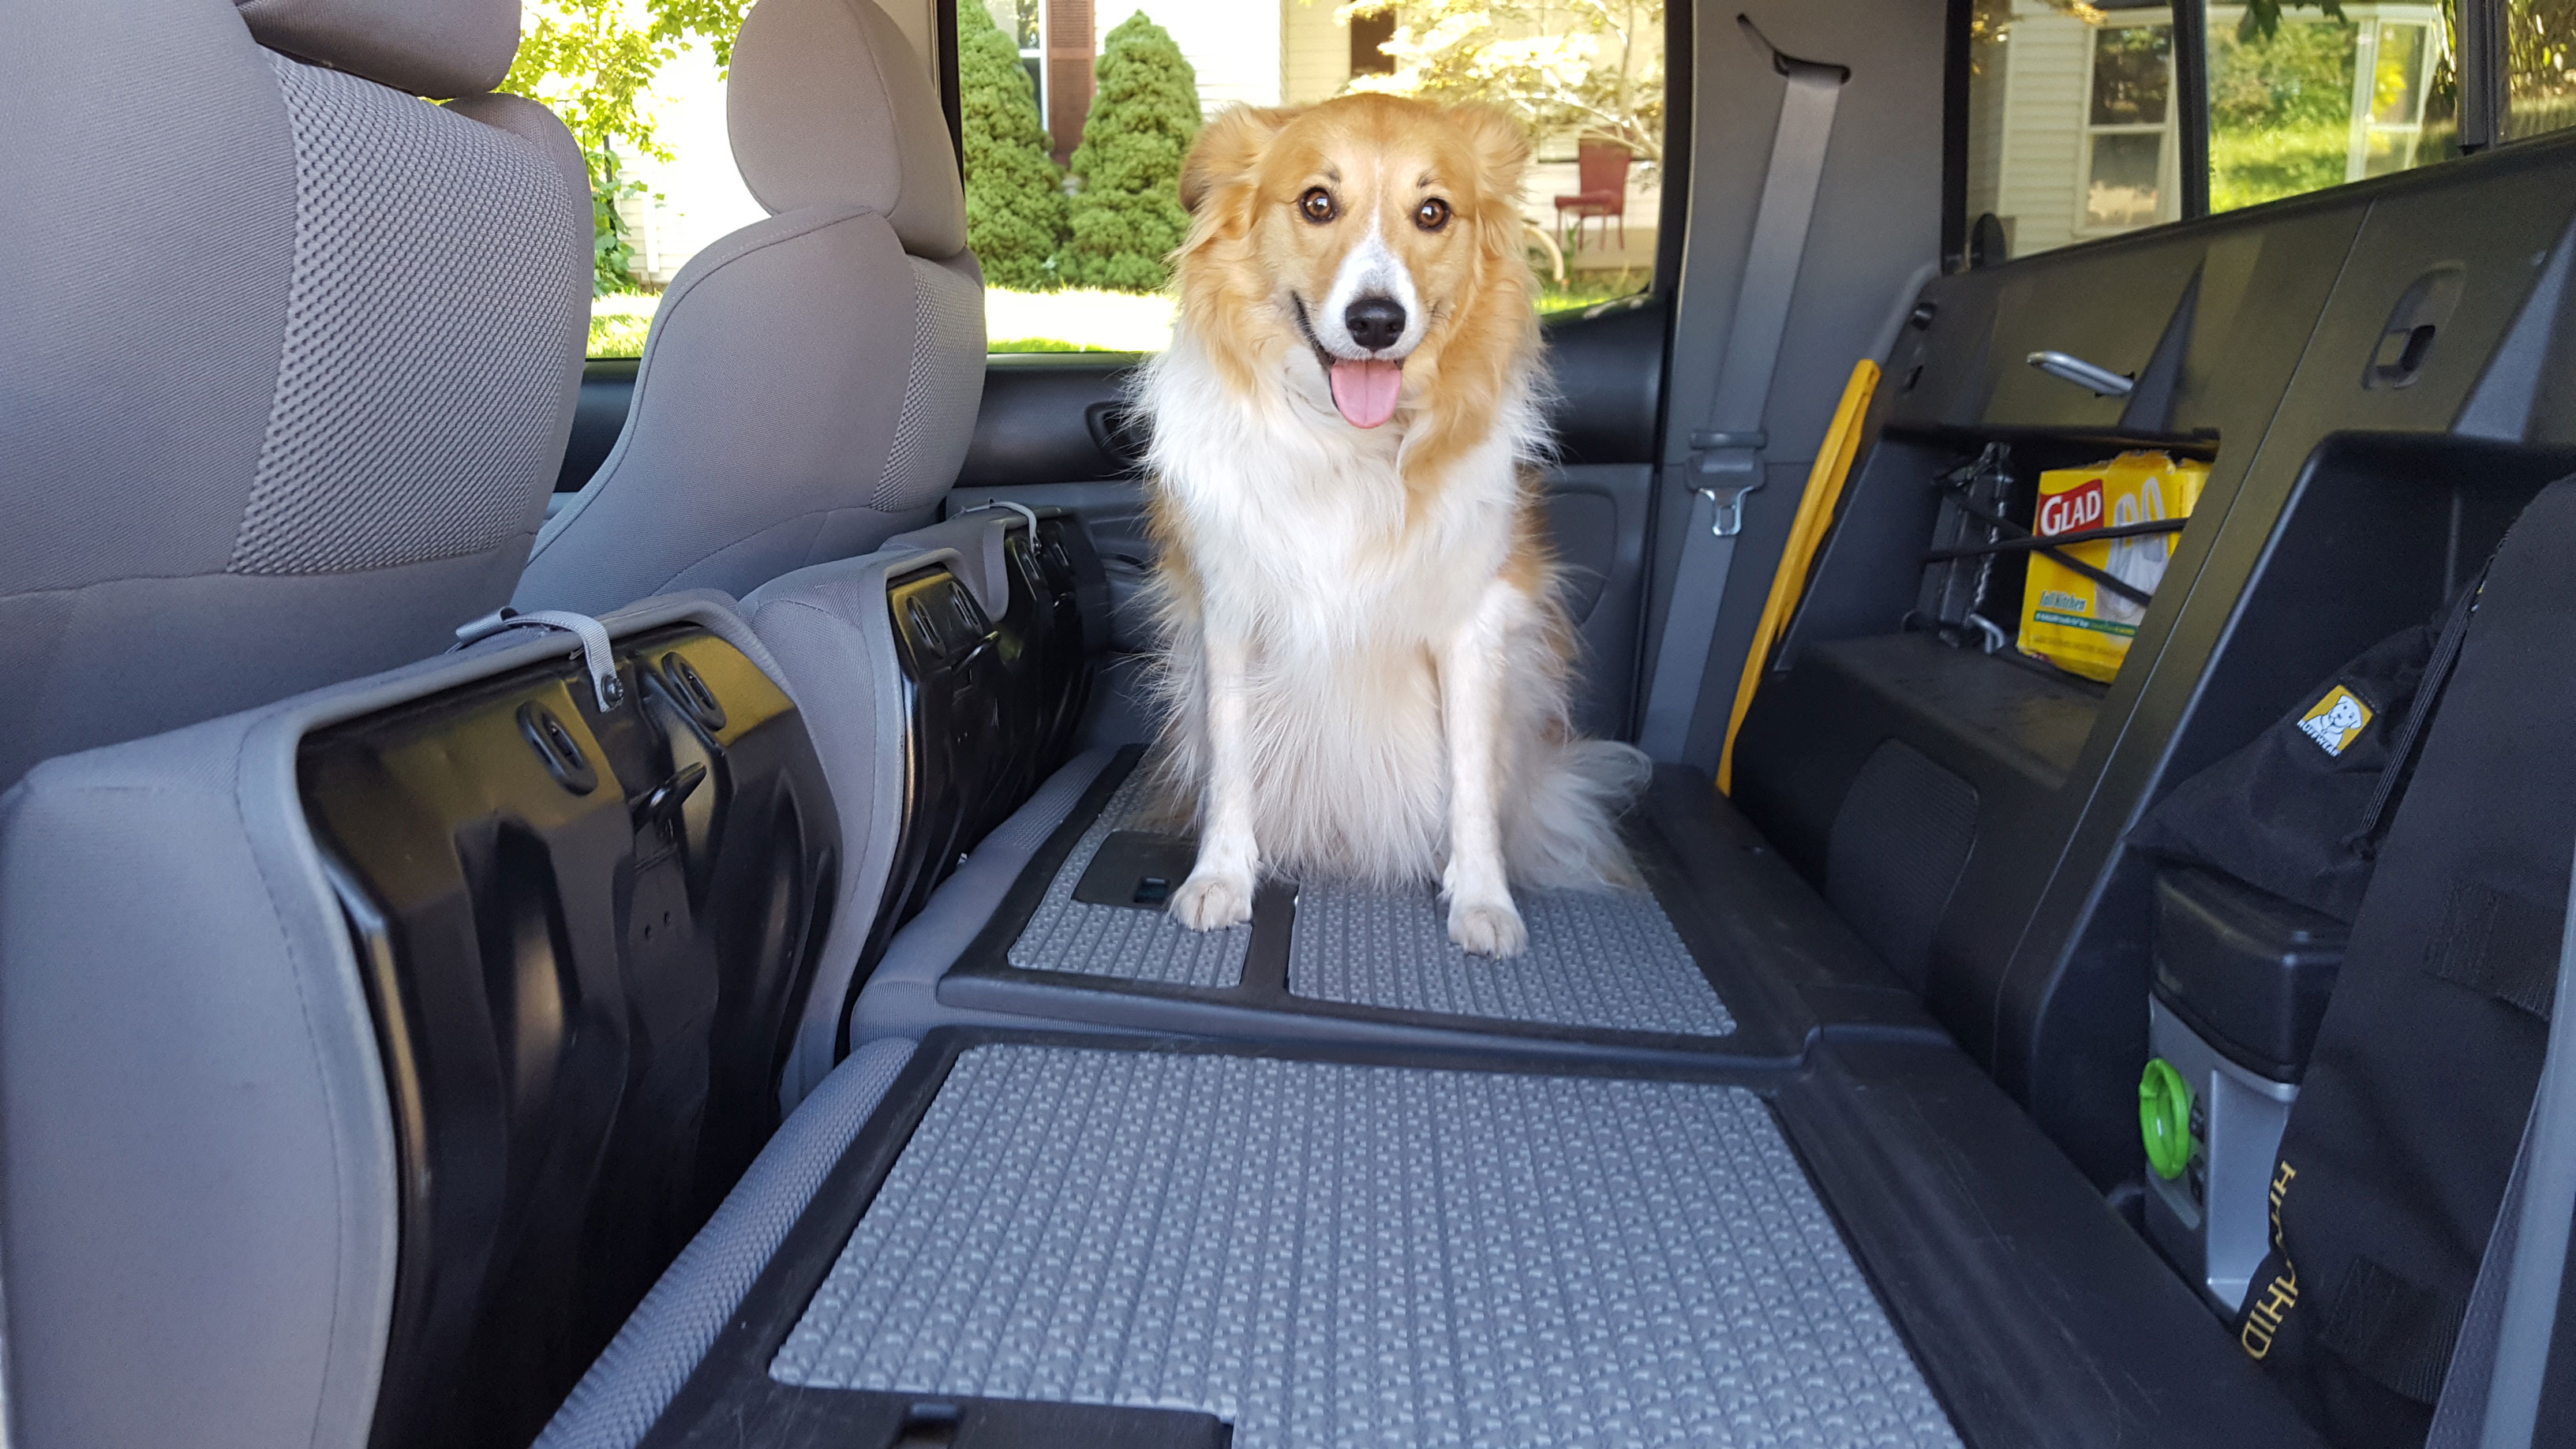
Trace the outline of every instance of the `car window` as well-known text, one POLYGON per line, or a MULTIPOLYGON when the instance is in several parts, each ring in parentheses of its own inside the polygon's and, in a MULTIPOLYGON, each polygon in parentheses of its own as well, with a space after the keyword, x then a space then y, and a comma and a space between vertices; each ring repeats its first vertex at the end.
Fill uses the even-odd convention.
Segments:
POLYGON ((962 0, 959 66, 971 232, 989 281, 987 328, 994 351, 1157 349, 1168 339, 1172 315, 1165 258, 1186 229, 1176 190, 1180 153, 1204 117, 1230 104, 1303 105, 1357 90, 1500 104, 1531 125, 1538 156, 1522 199, 1528 246, 1549 309, 1584 307, 1643 289, 1651 280, 1661 189, 1664 13, 1660 0, 1413 0, 1335 5, 1329 0, 1174 0, 1147 6, 1079 0, 962 0))
POLYGON ((2576 126, 2576 0, 2509 0, 2505 13, 2507 100, 2504 134, 2507 139, 2522 139, 2576 126))
POLYGON ((2454 37, 2441 4, 2348 4, 2338 16, 2312 10, 2213 7, 2209 12, 2210 209, 2217 213, 2460 156, 2454 37))
POLYGON ((588 163, 593 193, 594 266, 590 356, 638 356, 661 291, 692 254, 709 242, 764 215, 733 169, 725 134, 722 76, 749 0, 524 0, 521 48, 502 89, 541 100, 566 122, 588 163))
POLYGON ((1979 0, 1971 20, 1967 214, 1995 216, 2012 255, 2022 255, 2177 218, 2180 211, 2172 18, 2165 4, 2098 7, 2075 0, 1979 0))
MULTIPOLYGON (((1549 309, 1584 307, 1644 289, 1651 280, 1661 194, 1664 14, 1662 0, 1407 0, 1373 6, 1318 0, 1168 0, 1150 7, 1085 0, 960 0, 958 67, 971 240, 988 276, 987 332, 995 351, 1154 351, 1167 341, 1173 316, 1164 257, 1179 240, 1178 157, 1205 116, 1229 104, 1298 105, 1361 89, 1495 102, 1531 124, 1539 157, 1522 198, 1529 252, 1549 309)), ((724 132, 724 65, 749 0, 531 0, 522 51, 506 88, 544 100, 568 121, 590 162, 596 199, 591 356, 638 355, 662 290, 700 247, 764 215, 735 172, 724 132)))
POLYGON ((2260 0, 2185 11, 2206 39, 2198 56, 2177 52, 2174 7, 2163 0, 2095 5, 2079 0, 1977 0, 1970 22, 1965 216, 1991 216, 2009 255, 2023 255, 2184 217, 2190 205, 2182 171, 2190 162, 2183 67, 2197 62, 2206 93, 2206 210, 2223 212, 2457 158, 2476 145, 2462 134, 2464 85, 2491 97, 2490 143, 2503 144, 2576 125, 2576 0, 2260 0), (2502 30, 2504 73, 2463 77, 2462 8, 2472 7, 2502 30))

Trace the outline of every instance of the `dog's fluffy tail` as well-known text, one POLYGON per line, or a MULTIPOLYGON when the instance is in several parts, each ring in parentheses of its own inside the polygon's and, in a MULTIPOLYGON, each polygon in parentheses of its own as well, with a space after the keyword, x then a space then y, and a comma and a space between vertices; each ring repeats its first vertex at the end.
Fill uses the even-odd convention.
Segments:
POLYGON ((1623 743, 1576 738, 1549 745, 1521 783, 1526 788, 1512 804, 1504 835, 1507 869, 1514 884, 1537 888, 1634 888, 1642 882, 1620 838, 1617 821, 1649 779, 1653 764, 1641 750, 1623 743))

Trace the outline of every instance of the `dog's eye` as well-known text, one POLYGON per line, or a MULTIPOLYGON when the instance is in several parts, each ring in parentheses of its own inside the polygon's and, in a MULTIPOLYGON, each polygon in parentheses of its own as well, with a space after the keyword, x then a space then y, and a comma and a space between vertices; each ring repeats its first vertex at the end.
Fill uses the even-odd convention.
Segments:
POLYGON ((1452 213, 1449 204, 1441 198, 1433 197, 1420 202, 1414 217, 1417 226, 1424 231, 1438 231, 1447 223, 1452 213))
POLYGON ((1306 191, 1300 199, 1298 205, 1302 215, 1311 222, 1320 224, 1333 221, 1338 216, 1338 207, 1331 193, 1323 187, 1314 187, 1306 191))

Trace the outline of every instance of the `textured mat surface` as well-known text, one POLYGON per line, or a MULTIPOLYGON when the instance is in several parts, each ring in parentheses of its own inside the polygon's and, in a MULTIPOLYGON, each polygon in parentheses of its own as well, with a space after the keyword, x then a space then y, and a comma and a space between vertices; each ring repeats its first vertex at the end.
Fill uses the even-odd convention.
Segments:
POLYGON ((1180 927, 1166 912, 1076 901, 1073 896, 1080 879, 1105 841, 1145 807, 1143 782, 1132 778, 1116 791, 1069 855, 1006 958, 1011 966, 1023 970, 1060 972, 1184 986, 1229 987, 1239 984, 1252 929, 1248 924, 1215 932, 1196 932, 1180 927))
POLYGON ((1555 1025, 1716 1036, 1732 1033, 1735 1023, 1655 899, 1645 893, 1521 892, 1517 897, 1530 936, 1527 951, 1501 962, 1468 955, 1448 939, 1444 911, 1430 890, 1391 892, 1332 884, 1307 884, 1299 892, 1287 979, 1291 994, 1324 1001, 1555 1025))
POLYGON ((965 1053, 770 1370, 786 1384, 1200 1409, 1232 1422, 1238 1449, 1368 1446, 1947 1446, 1959 1443, 1761 1101, 1738 1088, 1701 1084, 1451 1072, 995 1044, 965 1053))

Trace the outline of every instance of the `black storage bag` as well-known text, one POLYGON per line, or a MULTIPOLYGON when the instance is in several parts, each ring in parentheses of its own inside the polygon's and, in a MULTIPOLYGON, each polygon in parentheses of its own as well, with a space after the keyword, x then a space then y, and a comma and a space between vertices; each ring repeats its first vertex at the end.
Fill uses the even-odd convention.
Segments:
POLYGON ((2131 834, 2130 844, 2181 862, 2209 868, 2350 924, 2367 888, 2385 812, 2405 782, 2422 727, 2438 700, 2478 597, 2479 581, 2472 581, 2427 624, 2408 627, 2370 647, 2300 697, 2300 703, 2247 745, 2188 779, 2157 805, 2131 834))
POLYGON ((2529 506, 2498 553, 2379 858, 2272 1175, 2272 1247, 2236 1323, 2239 1339, 2333 1442, 2354 1449, 2422 1445, 2517 1148, 2544 1053, 2576 827, 2576 757, 2550 725, 2576 715, 2576 599, 2567 562, 2576 555, 2576 479, 2553 484, 2529 506))

